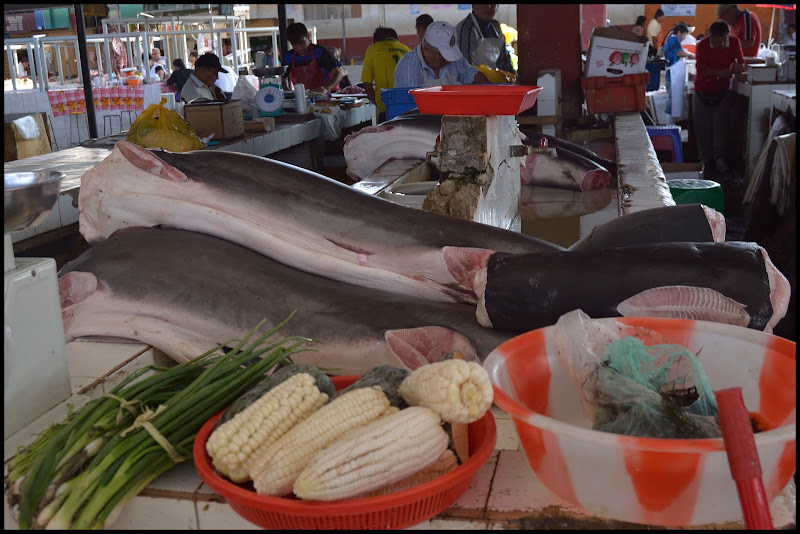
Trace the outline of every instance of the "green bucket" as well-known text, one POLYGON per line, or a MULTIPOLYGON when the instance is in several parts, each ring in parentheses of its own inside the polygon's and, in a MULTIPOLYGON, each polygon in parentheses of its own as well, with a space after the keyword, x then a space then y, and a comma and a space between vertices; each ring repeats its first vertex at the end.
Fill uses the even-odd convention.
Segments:
POLYGON ((714 209, 724 215, 725 214, 724 203, 724 196, 722 188, 720 184, 711 180, 699 179, 674 179, 672 180, 666 180, 674 200, 679 205, 700 203, 714 209))

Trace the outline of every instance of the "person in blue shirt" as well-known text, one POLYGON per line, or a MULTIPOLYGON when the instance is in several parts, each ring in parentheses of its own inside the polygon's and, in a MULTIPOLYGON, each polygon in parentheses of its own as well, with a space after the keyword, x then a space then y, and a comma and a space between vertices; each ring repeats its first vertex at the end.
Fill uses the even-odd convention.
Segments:
POLYGON ((694 54, 683 49, 681 42, 689 33, 689 29, 686 24, 681 22, 674 27, 665 42, 664 47, 664 56, 667 62, 666 83, 668 94, 668 98, 665 110, 667 114, 672 114, 672 98, 683 98, 683 94, 673 96, 671 78, 671 67, 677 63, 682 58, 695 59, 694 54))
POLYGON ((455 28, 449 23, 442 21, 435 21, 428 26, 423 40, 420 45, 410 52, 401 57, 395 69, 394 76, 394 88, 413 87, 426 87, 444 85, 489 84, 488 78, 468 62, 462 55, 456 43, 455 28))

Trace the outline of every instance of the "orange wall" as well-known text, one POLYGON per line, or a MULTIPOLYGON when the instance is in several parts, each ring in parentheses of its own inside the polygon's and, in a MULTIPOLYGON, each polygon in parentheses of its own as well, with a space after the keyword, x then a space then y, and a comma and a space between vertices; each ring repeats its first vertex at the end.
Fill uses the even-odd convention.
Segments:
MULTIPOLYGON (((696 17, 666 17, 662 20, 661 33, 659 37, 659 46, 667 31, 675 24, 683 20, 692 26, 697 27, 693 33, 695 37, 708 34, 708 27, 717 20, 716 13, 716 8, 718 4, 696 4, 696 17)), ((760 21, 762 32, 762 41, 767 42, 773 9, 757 7, 755 4, 738 4, 739 9, 747 9, 756 14, 760 21)), ((661 4, 645 4, 645 9, 646 25, 653 18, 657 9, 661 7, 661 4)), ((779 15, 776 9, 775 20, 772 35, 773 38, 777 36, 779 15)))

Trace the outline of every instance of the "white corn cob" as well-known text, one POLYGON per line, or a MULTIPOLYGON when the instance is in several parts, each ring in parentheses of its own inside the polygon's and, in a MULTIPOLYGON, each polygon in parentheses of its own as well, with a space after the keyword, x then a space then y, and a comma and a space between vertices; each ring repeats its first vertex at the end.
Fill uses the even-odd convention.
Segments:
POLYGON ((347 432, 357 427, 362 426, 378 418, 391 408, 389 401, 379 386, 354 389, 337 397, 301 422, 267 448, 261 457, 250 466, 250 474, 257 492, 266 495, 280 496, 291 493, 295 479, 315 453, 321 450, 347 432))
POLYGON ((448 446, 449 439, 441 424, 441 420, 437 414, 425 407, 409 407, 389 416, 377 420, 349 433, 317 453, 297 477, 293 487, 294 494, 302 499, 329 500, 343 499, 362 494, 402 479, 426 468, 434 462, 448 446))
POLYGON ((480 419, 491 406, 493 401, 493 389, 488 374, 482 366, 476 362, 467 362, 463 360, 454 359, 436 362, 419 367, 406 377, 399 387, 398 392, 410 406, 425 406, 437 413, 444 421, 452 423, 471 423, 480 419))
POLYGON ((453 450, 448 448, 436 460, 436 461, 425 469, 404 478, 392 484, 389 484, 359 496, 363 497, 384 495, 404 490, 433 480, 453 470, 458 467, 458 461, 456 455, 453 450))
POLYGON ((212 459, 216 470, 237 483, 249 480, 248 467, 253 460, 261 455, 267 447, 287 432, 297 423, 321 407, 328 400, 328 395, 320 392, 316 386, 314 377, 306 373, 299 373, 282 382, 266 393, 258 400, 213 431, 206 444, 206 449, 212 459))

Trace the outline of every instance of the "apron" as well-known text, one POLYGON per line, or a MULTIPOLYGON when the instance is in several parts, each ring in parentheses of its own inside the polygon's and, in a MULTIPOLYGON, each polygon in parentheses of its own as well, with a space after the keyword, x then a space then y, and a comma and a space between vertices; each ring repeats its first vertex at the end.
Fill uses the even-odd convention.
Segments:
MULTIPOLYGON (((476 66, 482 65, 486 65, 492 69, 496 69, 496 63, 500 56, 500 50, 505 47, 505 37, 491 38, 484 37, 476 20, 472 11, 470 14, 479 37, 476 47, 472 54, 472 64, 476 66)), ((490 25, 493 31, 495 30, 494 26, 490 25)))
POLYGON ((671 116, 674 118, 681 118, 683 114, 683 103, 685 91, 686 68, 687 64, 685 58, 681 57, 678 61, 668 68, 670 72, 671 106, 671 116))
POLYGON ((416 48, 416 54, 422 68, 423 79, 420 86, 423 87, 430 87, 442 85, 459 85, 458 79, 453 75, 448 75, 444 77, 437 78, 433 78, 428 74, 427 65, 424 60, 421 50, 422 46, 416 48))
POLYGON ((321 67, 317 65, 314 55, 314 45, 312 44, 310 48, 311 61, 308 65, 297 67, 295 66, 296 54, 293 54, 292 65, 291 64, 290 78, 293 84, 302 83, 309 90, 314 90, 321 87, 325 87, 328 82, 323 72, 321 67))

